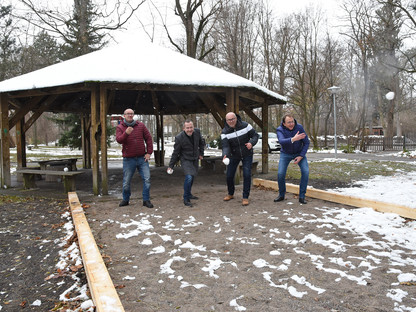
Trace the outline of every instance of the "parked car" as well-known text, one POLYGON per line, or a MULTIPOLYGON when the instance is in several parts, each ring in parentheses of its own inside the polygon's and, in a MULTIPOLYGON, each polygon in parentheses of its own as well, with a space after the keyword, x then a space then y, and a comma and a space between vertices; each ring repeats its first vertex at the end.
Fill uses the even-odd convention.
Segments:
MULTIPOLYGON (((268 152, 270 153, 273 151, 280 151, 281 147, 277 137, 277 134, 273 132, 269 132, 268 135, 268 152)), ((254 152, 258 152, 261 153, 262 147, 262 134, 263 133, 259 132, 259 139, 257 143, 254 147, 254 152)))

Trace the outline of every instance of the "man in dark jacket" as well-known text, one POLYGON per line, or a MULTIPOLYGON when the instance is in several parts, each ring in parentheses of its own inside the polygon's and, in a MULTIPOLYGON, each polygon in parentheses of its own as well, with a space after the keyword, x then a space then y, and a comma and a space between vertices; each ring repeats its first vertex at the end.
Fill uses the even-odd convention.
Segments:
POLYGON ((131 193, 130 185, 133 175, 137 169, 143 181, 143 206, 150 208, 154 208, 150 200, 150 174, 149 161, 150 157, 153 152, 153 143, 151 134, 143 123, 134 120, 134 111, 131 109, 126 109, 124 113, 124 120, 116 127, 116 139, 118 143, 122 144, 123 166, 123 189, 122 193, 123 199, 118 206, 125 206, 129 204, 131 193))
POLYGON ((185 176, 184 185, 184 196, 183 194, 184 206, 192 207, 191 199, 198 199, 198 197, 194 196, 191 191, 194 179, 198 172, 198 166, 199 160, 203 158, 205 143, 202 137, 199 129, 195 129, 192 120, 186 120, 183 127, 183 131, 175 137, 174 151, 173 151, 167 172, 170 174, 173 172, 173 168, 176 162, 180 159, 185 176))
POLYGON ((242 121, 240 116, 232 112, 231 112, 226 115, 226 123, 221 134, 223 159, 229 158, 229 163, 227 167, 226 177, 228 193, 224 200, 224 201, 228 201, 234 198, 235 186, 234 181, 234 177, 240 161, 242 161, 244 182, 243 187, 243 199, 242 204, 245 206, 249 204, 248 198, 250 193, 251 183, 251 168, 253 160, 253 146, 255 146, 258 140, 258 134, 252 126, 246 122, 242 121))
POLYGON ((278 202, 284 200, 286 189, 285 178, 288 166, 291 161, 294 160, 294 164, 298 164, 301 171, 301 177, 299 193, 299 202, 306 205, 305 197, 308 181, 309 173, 309 169, 306 155, 310 142, 302 125, 298 124, 292 115, 286 114, 282 119, 282 123, 277 129, 277 135, 281 148, 278 169, 278 176, 279 196, 273 201, 278 202))

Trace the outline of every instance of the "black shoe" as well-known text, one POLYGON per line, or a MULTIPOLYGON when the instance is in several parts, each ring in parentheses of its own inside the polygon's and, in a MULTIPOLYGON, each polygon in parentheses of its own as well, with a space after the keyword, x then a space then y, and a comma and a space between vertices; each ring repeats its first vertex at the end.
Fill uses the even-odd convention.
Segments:
POLYGON ((125 206, 129 205, 129 201, 122 200, 119 204, 119 207, 125 206))
POLYGON ((193 206, 189 199, 188 200, 184 200, 184 205, 189 207, 193 207, 193 206))
POLYGON ((153 208, 154 207, 152 203, 151 204, 150 200, 145 200, 147 201, 143 201, 143 206, 146 206, 148 208, 153 208))
POLYGON ((274 198, 274 202, 279 202, 284 200, 284 197, 280 196, 278 197, 275 199, 274 198))
POLYGON ((307 204, 306 200, 304 199, 306 198, 299 198, 299 203, 303 204, 307 204))
POLYGON ((199 198, 196 196, 192 195, 191 194, 190 199, 194 200, 198 200, 199 198))

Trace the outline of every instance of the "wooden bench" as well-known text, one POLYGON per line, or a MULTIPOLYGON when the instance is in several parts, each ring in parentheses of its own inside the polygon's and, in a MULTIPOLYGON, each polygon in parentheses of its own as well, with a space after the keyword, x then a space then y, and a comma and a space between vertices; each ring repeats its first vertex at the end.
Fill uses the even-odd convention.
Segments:
POLYGON ((61 176, 63 179, 65 192, 76 191, 75 182, 75 177, 80 174, 85 173, 81 171, 63 171, 45 170, 41 170, 25 168, 15 170, 17 174, 23 174, 23 185, 25 189, 36 188, 35 177, 37 175, 46 175, 61 176))
POLYGON ((223 162, 222 163, 223 157, 221 156, 205 156, 201 161, 201 167, 208 170, 211 170, 218 173, 224 173, 226 168, 226 167, 223 162))
MULTIPOLYGON (((257 174, 257 167, 259 162, 257 161, 253 161, 251 167, 251 173, 252 175, 257 174)), ((243 175, 243 171, 242 164, 241 162, 238 167, 238 172, 240 175, 241 176, 243 175)))

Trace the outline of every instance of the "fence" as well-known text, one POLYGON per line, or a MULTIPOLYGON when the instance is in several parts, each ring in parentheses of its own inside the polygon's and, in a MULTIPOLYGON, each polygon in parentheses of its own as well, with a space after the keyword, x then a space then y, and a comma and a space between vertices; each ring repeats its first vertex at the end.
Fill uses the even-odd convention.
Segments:
MULTIPOLYGON (((410 136, 403 136, 399 137, 387 138, 383 136, 373 136, 365 136, 363 141, 357 137, 337 137, 337 143, 338 149, 348 146, 353 148, 360 149, 367 152, 394 151, 416 150, 416 135, 410 136)), ((327 141, 327 146, 323 146, 326 144, 322 141, 319 141, 319 147, 322 148, 328 147, 333 148, 334 144, 333 137, 327 141)))
POLYGON ((395 151, 412 150, 416 150, 416 139, 404 136, 399 137, 387 138, 383 136, 369 136, 364 138, 363 151, 395 151))

